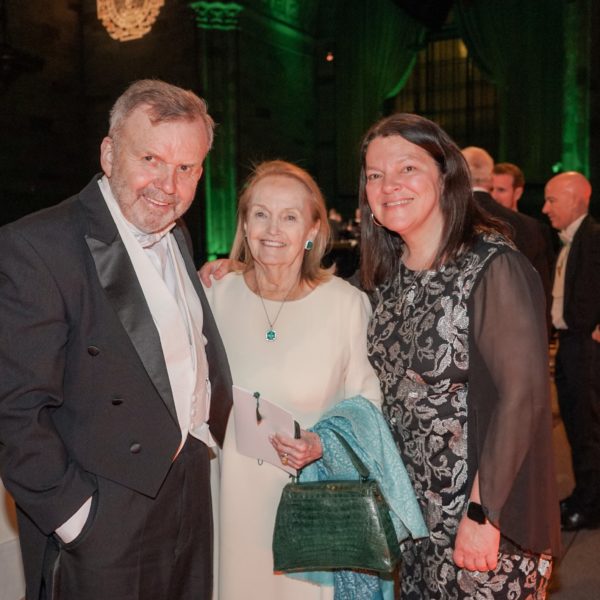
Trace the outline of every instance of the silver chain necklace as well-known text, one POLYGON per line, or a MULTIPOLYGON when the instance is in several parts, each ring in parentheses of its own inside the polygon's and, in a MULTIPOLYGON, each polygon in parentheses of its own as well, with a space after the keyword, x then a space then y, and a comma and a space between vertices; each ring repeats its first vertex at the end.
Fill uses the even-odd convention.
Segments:
POLYGON ((258 281, 258 277, 256 277, 256 284, 259 297, 267 320, 269 325, 269 329, 265 332, 265 339, 268 341, 275 341, 277 338, 277 333, 274 328, 278 318, 281 312, 283 307, 292 291, 296 286, 296 281, 288 291, 280 305, 278 310, 273 320, 270 319, 260 288, 258 281))

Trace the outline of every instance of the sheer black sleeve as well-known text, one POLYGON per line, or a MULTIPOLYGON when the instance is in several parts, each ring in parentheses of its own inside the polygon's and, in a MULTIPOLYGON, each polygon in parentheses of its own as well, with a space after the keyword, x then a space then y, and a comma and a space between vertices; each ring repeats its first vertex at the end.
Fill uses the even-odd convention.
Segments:
POLYGON ((478 471, 482 503, 491 521, 498 526, 504 535, 523 548, 539 552, 559 549, 558 506, 553 458, 546 321, 544 292, 538 275, 526 258, 518 252, 510 250, 497 256, 486 269, 471 297, 471 328, 469 394, 470 424, 476 432, 476 457, 470 457, 470 468, 478 471))

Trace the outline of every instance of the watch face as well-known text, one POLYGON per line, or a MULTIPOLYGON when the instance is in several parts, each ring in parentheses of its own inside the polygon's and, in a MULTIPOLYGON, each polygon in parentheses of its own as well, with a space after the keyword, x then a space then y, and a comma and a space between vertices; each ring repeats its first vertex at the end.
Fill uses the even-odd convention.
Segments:
POLYGON ((468 505, 467 514, 468 518, 480 524, 484 524, 486 521, 486 517, 481 504, 471 501, 468 505))

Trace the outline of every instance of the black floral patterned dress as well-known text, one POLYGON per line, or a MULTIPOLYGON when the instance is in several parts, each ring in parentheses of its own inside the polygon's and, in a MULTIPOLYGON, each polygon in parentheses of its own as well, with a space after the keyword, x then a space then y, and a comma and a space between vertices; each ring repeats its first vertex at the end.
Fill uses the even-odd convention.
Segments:
MULTIPOLYGON (((471 572, 457 568, 452 559, 456 530, 465 509, 474 473, 483 466, 469 456, 477 453, 476 444, 469 443, 470 410, 474 401, 470 390, 473 294, 478 293, 479 282, 490 272, 495 282, 499 274, 509 281, 511 268, 530 269, 500 236, 486 236, 455 262, 435 271, 413 272, 401 264, 398 277, 378 287, 374 294, 374 312, 368 334, 369 356, 381 382, 384 399, 383 411, 409 473, 430 531, 430 537, 405 551, 401 576, 401 598, 418 600, 435 599, 542 598, 551 569, 550 557, 520 552, 514 544, 501 557, 495 572, 471 572)), ((495 283, 480 294, 495 293, 495 283)), ((494 521, 492 508, 487 515, 494 521)), ((477 302, 488 299, 482 295, 477 302)))

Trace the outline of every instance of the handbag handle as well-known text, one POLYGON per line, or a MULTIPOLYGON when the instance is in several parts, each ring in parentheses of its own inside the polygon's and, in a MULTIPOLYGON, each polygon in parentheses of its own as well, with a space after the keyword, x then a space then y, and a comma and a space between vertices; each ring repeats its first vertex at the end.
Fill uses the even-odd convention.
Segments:
POLYGON ((368 480, 370 473, 368 469, 360 459, 345 438, 336 431, 332 429, 332 431, 338 439, 341 444, 347 452, 351 461, 353 465, 356 469, 359 474, 362 481, 364 482, 368 480))

